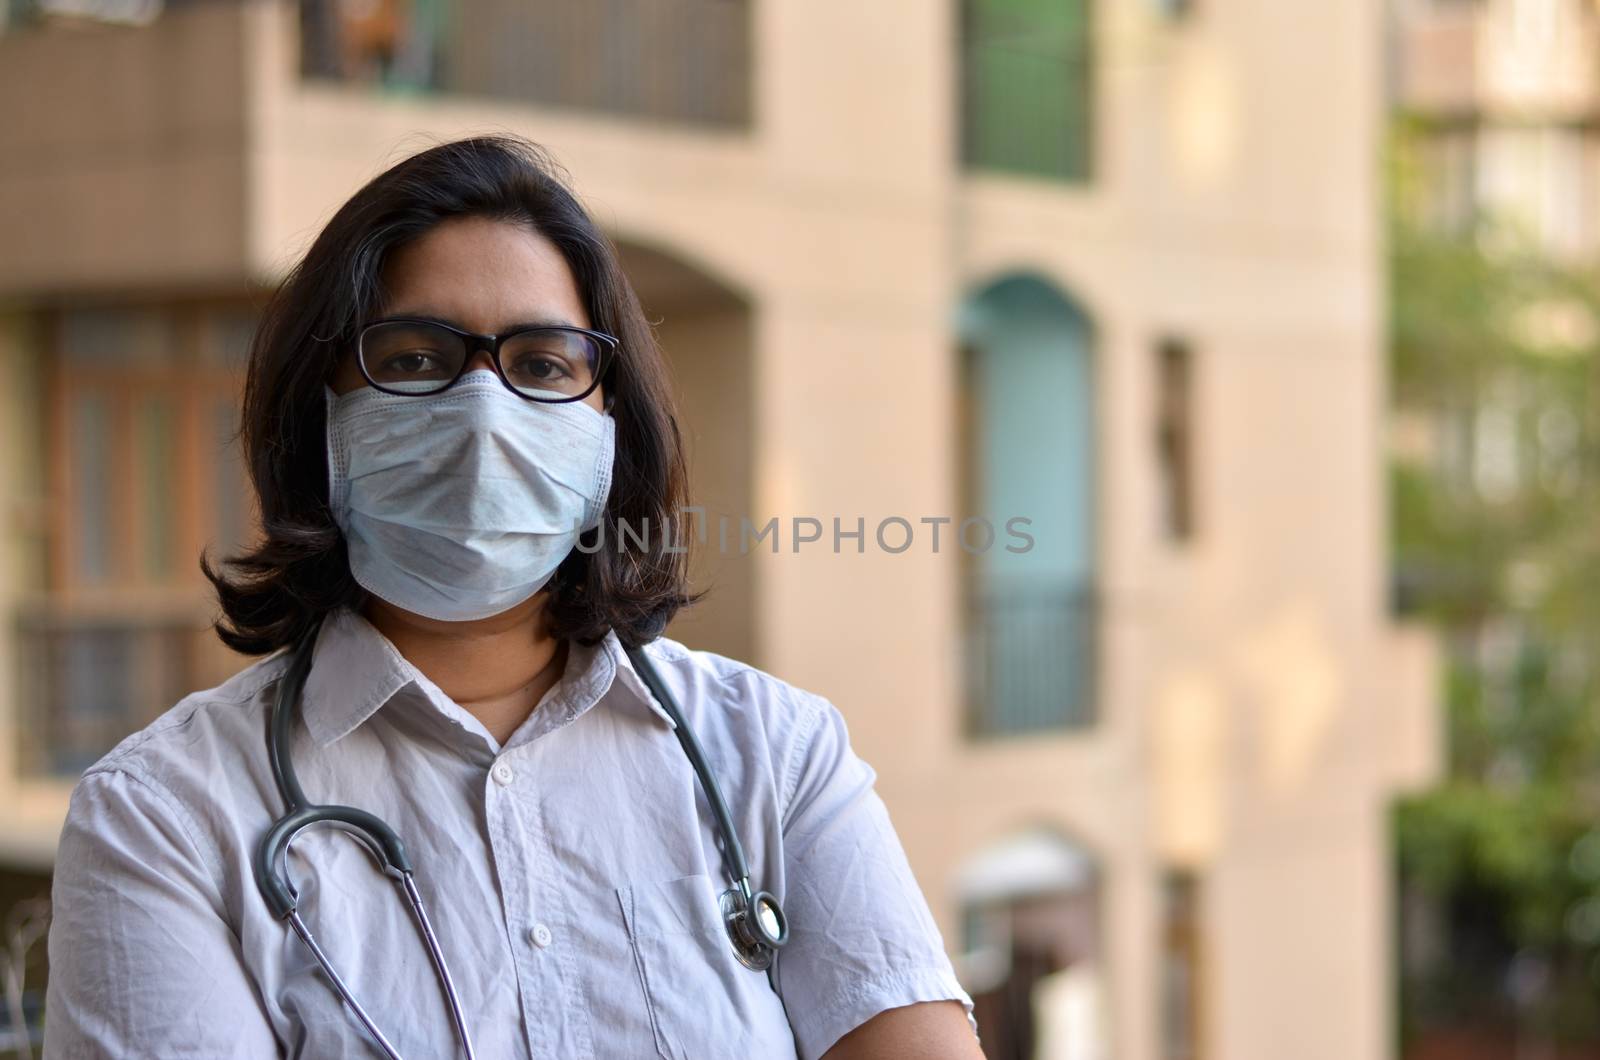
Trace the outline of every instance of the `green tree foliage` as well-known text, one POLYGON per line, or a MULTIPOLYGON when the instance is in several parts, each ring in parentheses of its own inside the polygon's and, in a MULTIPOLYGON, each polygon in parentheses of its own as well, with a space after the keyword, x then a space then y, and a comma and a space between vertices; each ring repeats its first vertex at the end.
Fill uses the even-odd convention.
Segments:
POLYGON ((1444 221, 1428 216, 1425 129, 1401 125, 1391 141, 1390 335, 1393 436, 1390 483, 1397 598, 1402 609, 1432 619, 1447 644, 1448 777, 1439 787, 1396 808, 1396 832, 1402 888, 1402 1015, 1408 1031, 1442 1023, 1503 1022, 1554 1039, 1600 1041, 1600 620, 1600 273, 1554 260, 1508 220, 1480 215, 1444 221))

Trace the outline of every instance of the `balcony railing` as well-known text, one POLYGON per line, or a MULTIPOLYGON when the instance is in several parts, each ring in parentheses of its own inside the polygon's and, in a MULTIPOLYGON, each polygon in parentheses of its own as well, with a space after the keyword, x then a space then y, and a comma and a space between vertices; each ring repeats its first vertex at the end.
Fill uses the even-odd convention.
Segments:
POLYGON ((172 707, 187 693, 211 683, 209 636, 203 618, 163 616, 78 617, 42 610, 22 614, 16 623, 16 658, 20 680, 18 716, 24 775, 76 776, 126 737, 172 707))
POLYGON ((570 0, 372 0, 359 6, 334 0, 300 0, 301 70, 304 77, 368 83, 393 90, 475 94, 501 99, 575 108, 662 121, 744 128, 750 121, 750 4, 745 0, 612 0, 575 3, 570 0))
POLYGON ((1097 608, 1088 588, 1020 585, 1006 588, 986 587, 969 595, 967 636, 968 728, 972 736, 1006 735, 1081 727, 1094 723, 1097 608))

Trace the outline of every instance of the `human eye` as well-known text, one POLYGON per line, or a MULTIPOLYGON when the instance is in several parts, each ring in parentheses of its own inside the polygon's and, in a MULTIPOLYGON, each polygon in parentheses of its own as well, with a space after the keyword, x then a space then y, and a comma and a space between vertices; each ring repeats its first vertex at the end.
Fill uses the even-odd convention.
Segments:
POLYGON ((396 376, 421 376, 444 371, 447 366, 436 352, 424 349, 414 349, 395 352, 385 358, 380 367, 384 374, 396 376))
POLYGON ((364 334, 360 349, 364 369, 370 381, 380 386, 398 386, 426 389, 428 384, 448 383, 455 376, 464 355, 464 349, 455 335, 430 325, 405 321, 392 321, 374 325, 364 334))
POLYGON ((573 373, 570 366, 565 359, 555 354, 543 353, 527 353, 518 355, 508 367, 508 373, 515 377, 540 382, 549 382, 573 378, 573 373))
POLYGON ((527 331, 510 337, 501 349, 501 362, 506 378, 514 388, 531 395, 538 390, 577 398, 593 388, 592 358, 587 355, 587 340, 583 333, 572 330, 550 328, 527 331))

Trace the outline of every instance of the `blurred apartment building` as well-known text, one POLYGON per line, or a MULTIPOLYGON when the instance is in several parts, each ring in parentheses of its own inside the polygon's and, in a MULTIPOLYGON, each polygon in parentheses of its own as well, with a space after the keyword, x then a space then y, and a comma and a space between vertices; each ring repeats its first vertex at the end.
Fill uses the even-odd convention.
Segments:
MULTIPOLYGON (((1432 236, 1473 236, 1494 261, 1508 250, 1554 264, 1582 271, 1600 263, 1600 4, 1593 0, 1392 0, 1387 34, 1390 107, 1401 136, 1395 139, 1395 157, 1406 160, 1394 190, 1395 217, 1416 233, 1432 236)), ((1502 499, 1553 473, 1565 456, 1551 416, 1537 437, 1528 431, 1549 408, 1506 370, 1480 380, 1470 397, 1398 405, 1392 412, 1391 441, 1397 457, 1471 494, 1502 499)), ((1600 321, 1579 299, 1546 295, 1525 308, 1513 325, 1515 339, 1526 346, 1556 351, 1581 349, 1593 344, 1600 321)), ((1421 571, 1402 571, 1400 581, 1408 594, 1429 576, 1421 571)), ((1484 650, 1476 665, 1493 670, 1502 665, 1484 650)))
POLYGON ((73 777, 121 736, 242 663, 214 646, 196 555, 247 539, 253 517, 230 432, 255 307, 340 202, 384 165, 441 138, 507 128, 551 146, 617 243, 674 366, 689 430, 695 487, 712 529, 696 570, 713 595, 672 632, 826 694, 845 711, 973 995, 990 1057, 1149 1060, 1377 1060, 1391 1051, 1386 801, 1436 767, 1429 641, 1387 618, 1383 500, 1379 143, 1384 101, 1378 0, 1288 5, 1269 0, 642 0, 579 4, 540 0, 12 0, 1 48, 0 219, 0 857, 12 895, 44 879, 73 777), (781 520, 781 549, 717 549, 717 517, 781 520), (1009 554, 1003 524, 1024 516, 1036 547, 1009 554))
POLYGON ((1600 5, 1593 0, 1395 0, 1390 15, 1390 81, 1393 104, 1420 140, 1427 221, 1444 229, 1460 228, 1481 213, 1515 227, 1554 259, 1586 263, 1600 255, 1600 5))

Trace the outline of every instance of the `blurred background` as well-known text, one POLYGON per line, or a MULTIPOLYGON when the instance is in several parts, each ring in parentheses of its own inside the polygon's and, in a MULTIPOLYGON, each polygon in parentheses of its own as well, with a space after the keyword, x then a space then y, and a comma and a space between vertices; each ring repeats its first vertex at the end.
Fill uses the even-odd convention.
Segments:
POLYGON ((124 736, 248 662, 219 647, 196 558, 249 541, 255 516, 234 438, 243 360, 261 303, 340 203, 385 166, 445 138, 507 129, 548 145, 615 240, 672 364, 688 432, 696 499, 711 515, 784 527, 779 550, 702 549, 694 576, 712 594, 670 631, 689 644, 746 659, 838 703, 891 813, 969 992, 990 1060, 1571 1060, 1600 1057, 1600 60, 1600 2, 1553 0, 0 0, 0 986, 0 1051, 37 1047, 52 853, 74 778, 124 736), (955 547, 966 518, 1032 519, 1028 553, 955 547), (904 551, 878 546, 874 530, 898 518, 915 530, 904 551), (821 542, 793 547, 788 528, 809 517, 824 527, 821 542))

